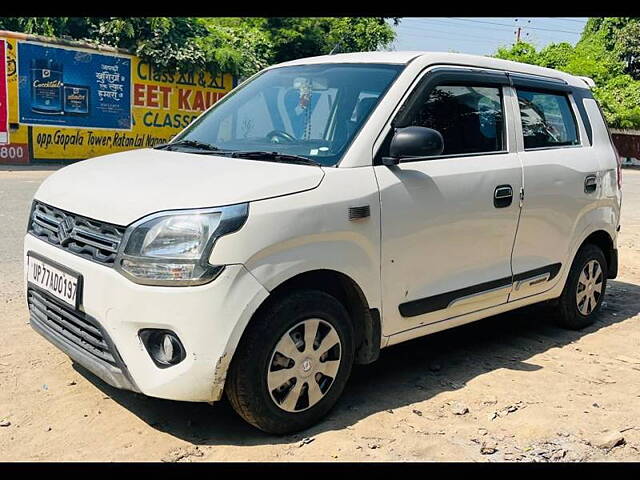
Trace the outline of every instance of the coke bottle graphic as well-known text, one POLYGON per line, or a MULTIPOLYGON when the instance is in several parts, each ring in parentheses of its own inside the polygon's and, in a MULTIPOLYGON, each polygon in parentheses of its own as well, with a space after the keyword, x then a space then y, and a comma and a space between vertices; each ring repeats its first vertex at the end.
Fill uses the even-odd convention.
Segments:
POLYGON ((31 59, 31 107, 32 111, 40 114, 61 115, 64 113, 63 108, 63 68, 61 64, 50 59, 40 59, 31 59))

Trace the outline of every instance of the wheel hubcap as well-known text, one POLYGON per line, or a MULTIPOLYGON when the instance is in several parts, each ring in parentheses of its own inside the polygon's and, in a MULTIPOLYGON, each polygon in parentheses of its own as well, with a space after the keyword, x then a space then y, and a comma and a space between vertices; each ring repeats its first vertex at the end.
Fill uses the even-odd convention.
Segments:
POLYGON ((583 315, 589 315, 595 308, 602 294, 603 278, 602 268, 597 260, 590 260, 583 268, 579 277, 576 294, 576 301, 579 312, 583 315))
POLYGON ((313 318, 300 322, 283 335, 276 345, 272 354, 267 373, 267 385, 272 400, 282 409, 289 412, 299 412, 307 409, 318 403, 326 395, 333 383, 339 369, 342 351, 340 339, 334 327, 324 320, 313 318))

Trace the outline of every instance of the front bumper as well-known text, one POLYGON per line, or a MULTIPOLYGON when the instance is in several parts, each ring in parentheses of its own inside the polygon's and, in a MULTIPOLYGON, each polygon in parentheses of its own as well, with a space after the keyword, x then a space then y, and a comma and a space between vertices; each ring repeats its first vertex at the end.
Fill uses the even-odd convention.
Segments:
POLYGON ((114 387, 137 391, 150 396, 175 400, 212 402, 221 399, 228 365, 242 333, 249 320, 268 293, 242 265, 228 265, 216 279, 206 285, 186 287, 164 287, 139 285, 127 279, 112 268, 82 258, 27 234, 24 243, 25 266, 27 252, 34 252, 83 275, 83 288, 79 315, 97 324, 114 350, 115 366, 96 361, 57 333, 48 329, 35 319, 32 323, 32 327, 77 362, 114 387), (157 368, 138 336, 139 331, 146 328, 168 329, 176 333, 186 349, 186 358, 178 364, 168 368, 157 368))

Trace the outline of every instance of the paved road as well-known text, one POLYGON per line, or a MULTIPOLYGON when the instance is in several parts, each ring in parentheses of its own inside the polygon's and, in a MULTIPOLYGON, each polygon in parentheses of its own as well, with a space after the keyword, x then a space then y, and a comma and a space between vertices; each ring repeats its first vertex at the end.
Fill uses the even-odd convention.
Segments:
POLYGON ((26 229, 28 216, 33 195, 42 181, 55 170, 51 168, 45 169, 38 169, 0 166, 0 245, 2 245, 2 252, 0 256, 0 271, 2 275, 0 279, 0 302, 13 296, 22 289, 22 242, 26 229))
POLYGON ((530 309, 507 314, 389 348, 373 366, 357 367, 342 400, 324 422, 302 434, 275 438, 256 431, 237 418, 225 402, 213 406, 165 401, 113 389, 80 368, 74 368, 68 358, 30 329, 22 289, 22 239, 33 193, 50 171, 0 168, 0 325, 0 426, 5 419, 11 425, 0 428, 0 460, 146 460, 189 461, 212 460, 456 460, 479 461, 506 460, 562 461, 581 460, 640 460, 640 394, 640 250, 640 170, 626 170, 620 253, 620 277, 610 284, 601 318, 594 326, 580 332, 567 332, 552 325, 544 309, 530 309), (625 438, 617 448, 599 448, 611 435, 625 438), (311 443, 301 442, 305 436, 314 439, 311 443))

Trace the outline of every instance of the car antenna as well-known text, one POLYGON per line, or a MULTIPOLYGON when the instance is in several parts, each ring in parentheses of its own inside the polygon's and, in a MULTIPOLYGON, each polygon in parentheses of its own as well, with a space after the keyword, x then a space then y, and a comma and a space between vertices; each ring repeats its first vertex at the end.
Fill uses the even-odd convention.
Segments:
POLYGON ((343 40, 339 40, 335 45, 331 51, 330 51, 329 55, 334 55, 339 47, 341 47, 342 41, 343 40))

